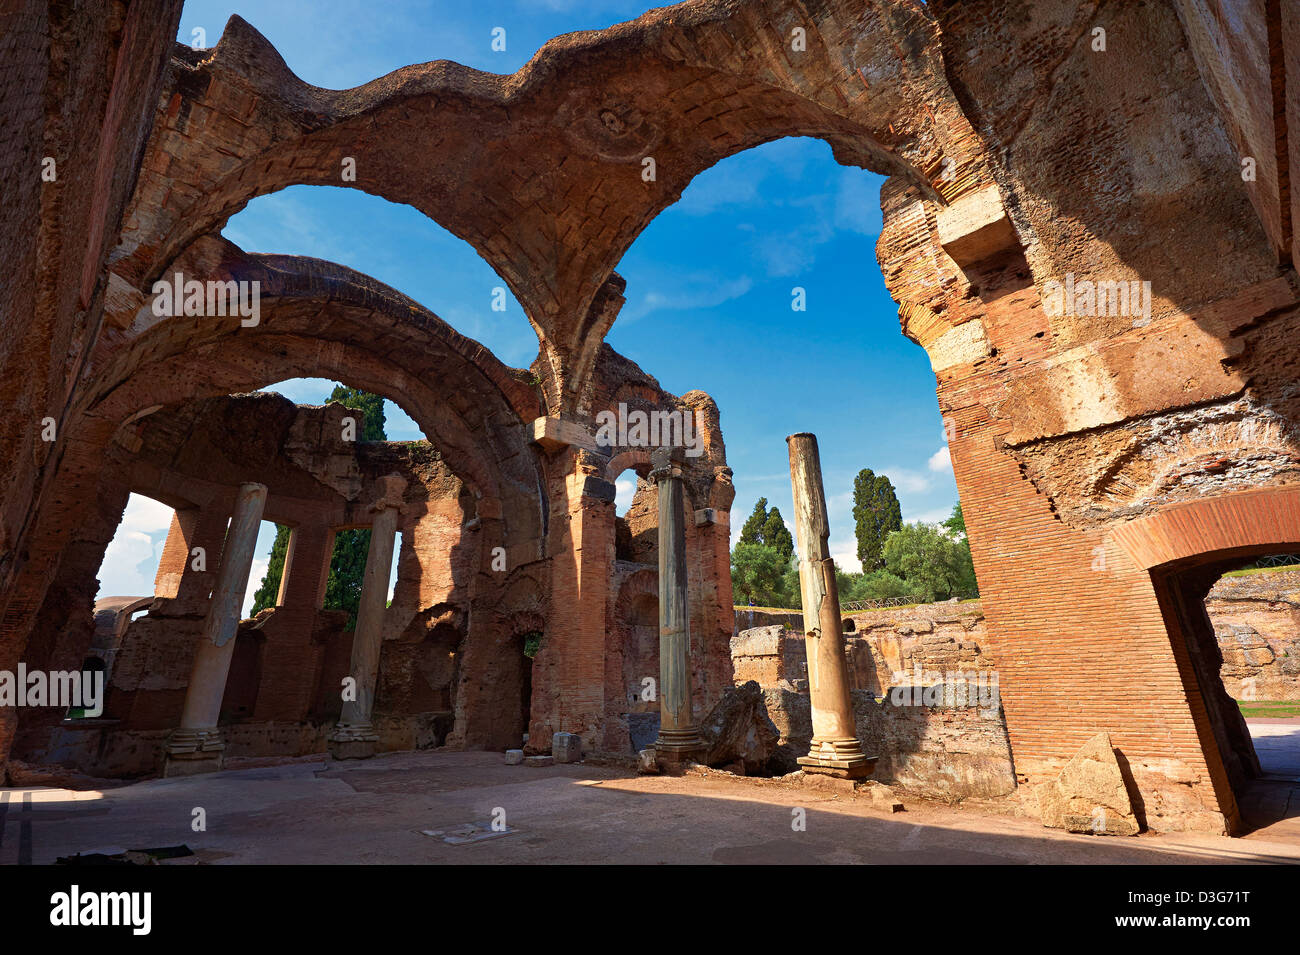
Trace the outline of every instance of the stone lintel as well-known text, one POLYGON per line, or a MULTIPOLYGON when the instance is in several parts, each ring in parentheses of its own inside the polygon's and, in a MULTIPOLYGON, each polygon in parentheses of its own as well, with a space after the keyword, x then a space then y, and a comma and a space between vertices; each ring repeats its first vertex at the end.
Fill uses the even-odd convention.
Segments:
POLYGON ((940 244, 951 258, 960 266, 965 267, 976 263, 1006 249, 1019 247, 1019 242, 995 186, 989 186, 963 196, 938 212, 937 222, 940 244))
POLYGON ((713 508, 703 508, 694 510, 695 526, 711 525, 730 526, 729 512, 720 510, 713 508))
POLYGON ((532 422, 532 441, 540 446, 549 453, 555 453, 569 447, 577 447, 608 458, 608 451, 597 444, 594 434, 583 424, 568 419, 551 416, 542 416, 532 422))

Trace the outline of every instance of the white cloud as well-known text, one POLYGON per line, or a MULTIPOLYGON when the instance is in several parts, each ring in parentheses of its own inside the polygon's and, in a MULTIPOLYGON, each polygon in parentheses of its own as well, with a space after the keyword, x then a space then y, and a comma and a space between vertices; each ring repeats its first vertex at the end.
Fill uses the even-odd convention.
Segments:
POLYGON ((131 494, 119 528, 119 532, 137 532, 149 535, 168 532, 174 512, 172 508, 151 498, 140 495, 131 494))
POLYGON ((952 468, 949 450, 946 444, 928 458, 928 467, 931 472, 951 472, 952 468))
POLYGON ((856 540, 850 539, 846 541, 831 542, 829 545, 835 565, 839 570, 849 573, 861 573, 862 565, 856 554, 856 540))
POLYGON ((251 614, 251 608, 257 591, 260 587, 269 565, 269 560, 265 558, 255 558, 252 563, 244 599, 241 610, 241 618, 248 618, 251 614))
POLYGON ((904 512, 903 519, 905 523, 912 523, 921 522, 931 524, 937 524, 948 519, 951 514, 951 507, 944 509, 937 509, 918 512, 904 512))
POLYGON ((634 477, 628 477, 626 471, 625 476, 618 478, 615 483, 616 491, 616 515, 625 515, 633 500, 636 491, 637 483, 634 477))
POLYGON ((129 498, 122 520, 107 548, 99 573, 100 586, 97 596, 151 596, 154 592, 154 580, 173 513, 171 508, 151 498, 133 494, 129 498))
POLYGON ((715 276, 708 273, 680 277, 674 289, 665 292, 655 291, 648 292, 634 308, 625 311, 619 320, 624 322, 638 318, 655 311, 678 311, 711 308, 742 296, 752 288, 753 281, 745 275, 725 282, 718 282, 715 276))
POLYGON ((906 468, 891 468, 883 472, 890 480, 897 490, 907 493, 923 493, 931 488, 931 478, 925 474, 906 468))

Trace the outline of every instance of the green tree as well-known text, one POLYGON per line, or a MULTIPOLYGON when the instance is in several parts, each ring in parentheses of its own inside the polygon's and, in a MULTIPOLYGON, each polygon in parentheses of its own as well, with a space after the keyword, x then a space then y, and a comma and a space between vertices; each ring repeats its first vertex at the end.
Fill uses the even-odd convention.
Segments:
POLYGON ((967 535, 961 503, 959 501, 954 506, 951 515, 941 524, 953 538, 965 540, 967 535))
MULTIPOLYGON (((371 533, 368 528, 339 530, 335 538, 323 607, 327 609, 339 609, 348 611, 348 627, 354 630, 371 533)), ((363 416, 359 437, 361 441, 387 441, 382 397, 340 384, 333 389, 328 400, 362 412, 363 416)), ((290 532, 289 528, 277 525, 277 535, 273 543, 266 573, 255 597, 253 612, 273 606, 278 593, 290 532)))
POLYGON ((270 550, 267 569, 260 586, 256 592, 250 615, 255 616, 263 610, 275 606, 292 528, 285 525, 277 524, 275 537, 270 550))
POLYGON ((792 558, 787 564, 786 569, 782 577, 780 595, 782 607, 797 610, 802 608, 802 601, 801 586, 797 562, 792 558))
POLYGON ((962 579, 961 590, 964 596, 978 597, 978 587, 975 575, 968 536, 966 530, 961 502, 959 501, 954 505, 952 515, 941 524, 951 536, 958 541, 962 550, 962 579))
POLYGON ((382 397, 340 384, 335 386, 328 399, 329 403, 339 403, 349 408, 361 411, 364 415, 364 421, 358 440, 363 441, 387 441, 385 429, 385 416, 382 397))
POLYGON ((909 590, 929 601, 974 596, 974 576, 968 550, 963 543, 952 539, 936 525, 918 522, 906 525, 890 534, 884 543, 883 554, 888 571, 906 582, 909 590))
POLYGON ((759 543, 738 543, 731 554, 731 569, 734 598, 737 603, 759 606, 775 606, 781 603, 785 565, 775 547, 759 543))
POLYGON ((883 544, 888 535, 902 527, 901 510, 894 487, 885 475, 876 476, 870 469, 862 469, 854 480, 854 513, 857 554, 865 573, 869 573, 884 566, 883 553, 883 544))
POLYGON ((754 510, 743 526, 739 542, 747 544, 761 544, 775 548, 783 564, 788 563, 793 554, 794 548, 793 538, 779 511, 775 506, 767 508, 767 498, 760 498, 756 503, 754 510))
POLYGON ((887 570, 881 569, 868 574, 861 575, 855 590, 855 600, 882 600, 915 596, 925 596, 916 593, 906 581, 887 570))

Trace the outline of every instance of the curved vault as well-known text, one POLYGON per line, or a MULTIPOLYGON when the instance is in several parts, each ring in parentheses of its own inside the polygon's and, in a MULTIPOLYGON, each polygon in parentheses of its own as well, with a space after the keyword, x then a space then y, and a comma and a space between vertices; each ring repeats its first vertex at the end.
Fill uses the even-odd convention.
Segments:
POLYGON ((296 184, 345 185, 413 206, 471 244, 510 286, 541 340, 543 385, 550 413, 586 413, 586 383, 598 349, 622 302, 622 282, 612 270, 636 237, 701 172, 729 155, 786 135, 827 139, 840 162, 904 177, 925 197, 944 201, 990 181, 975 137, 944 80, 937 26, 920 3, 908 0, 869 6, 839 0, 807 6, 787 0, 699 0, 649 12, 626 24, 553 38, 517 74, 497 76, 444 60, 407 67, 353 89, 337 91, 310 86, 294 76, 272 45, 246 22, 233 16, 216 48, 198 51, 177 45, 164 99, 120 243, 110 258, 119 283, 143 292, 197 237, 215 232, 253 197, 296 184), (775 41, 804 29, 806 50, 775 41), (343 159, 355 160, 355 182, 341 180, 343 159), (645 159, 654 160, 654 181, 643 178, 645 159))
POLYGON ((161 407, 200 398, 258 389, 289 377, 326 377, 397 399, 442 454, 448 466, 470 486, 478 501, 478 517, 518 548, 519 563, 541 555, 543 523, 538 466, 524 423, 538 414, 537 390, 478 343, 466 338, 422 306, 366 276, 335 264, 302 257, 249 255, 225 240, 205 237, 177 263, 188 274, 199 268, 210 278, 261 282, 260 323, 242 328, 239 317, 155 317, 147 306, 141 309, 129 334, 102 340, 80 400, 69 417, 66 450, 57 463, 67 492, 43 511, 39 531, 57 541, 83 510, 92 507, 103 450, 124 425, 161 407))

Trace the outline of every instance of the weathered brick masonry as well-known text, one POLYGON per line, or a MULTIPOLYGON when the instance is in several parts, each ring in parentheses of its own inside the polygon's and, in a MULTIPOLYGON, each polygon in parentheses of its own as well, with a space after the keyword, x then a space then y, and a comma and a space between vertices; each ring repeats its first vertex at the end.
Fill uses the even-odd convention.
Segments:
MULTIPOLYGON (((726 554, 731 486, 715 408, 705 395, 666 396, 603 345, 624 298, 615 265, 642 229, 701 171, 735 152, 787 135, 822 137, 840 161, 887 174, 877 256, 906 334, 930 354, 967 520, 1018 778, 1037 782, 1103 731, 1132 768, 1148 810, 1197 829, 1237 829, 1235 793, 1249 773, 1225 696, 1211 677, 1214 636, 1199 602, 1222 570, 1260 553, 1300 548, 1295 343, 1299 340, 1292 175, 1300 162, 1300 16, 1291 4, 1134 0, 1130 3, 692 0, 608 29, 553 39, 515 76, 494 76, 444 62, 413 66, 349 91, 303 85, 253 27, 234 17, 212 51, 173 45, 179 0, 84 3, 74 13, 26 0, 4 12, 0 250, 11 269, 0 293, 0 483, 0 666, 10 667, 66 626, 66 597, 83 593, 96 548, 79 530, 114 516, 98 502, 99 476, 114 439, 140 415, 305 374, 332 377, 400 400, 474 500, 479 576, 490 575, 492 547, 505 547, 535 610, 503 620, 488 598, 470 600, 470 625, 488 628, 464 656, 501 654, 518 633, 544 629, 529 717, 534 744, 550 729, 575 729, 593 746, 622 746, 625 681, 616 581, 612 482, 644 449, 594 447, 594 414, 636 393, 644 405, 699 409, 708 420, 708 451, 689 474, 698 706, 721 688, 731 609, 726 554), (225 220, 253 197, 297 183, 338 183, 341 157, 356 158, 359 189, 416 207, 473 245, 512 288, 540 338, 531 372, 509 370, 420 305, 329 262, 244 253, 218 237, 225 220), (263 322, 251 330, 228 318, 151 316, 152 281, 173 272, 263 282, 263 322), (1076 282, 1150 282, 1140 309, 1080 298, 1064 311, 1049 290, 1076 282), (57 159, 57 180, 39 178, 43 155, 57 159), (656 181, 640 178, 646 156, 656 159, 656 181), (58 424, 54 441, 41 440, 43 418, 58 424)), ((479 739, 496 738, 491 688, 470 683, 460 696, 488 722, 479 739)), ((0 722, 0 757, 9 751, 15 715, 0 722)), ((450 741, 473 745, 468 723, 450 741)))
MULTIPOLYGON (((868 748, 882 757, 874 777, 925 795, 949 799, 1006 795, 1016 784, 1007 743, 1006 724, 999 705, 977 706, 980 696, 1001 698, 1000 669, 993 652, 981 600, 851 612, 844 617, 847 662, 862 734, 868 748), (896 690, 951 685, 933 698, 896 690)), ((1204 602, 1222 659, 1221 677, 1225 688, 1234 698, 1288 700, 1300 698, 1300 624, 1294 608, 1300 573, 1291 569, 1222 578, 1210 591, 1204 602), (1242 683, 1254 679, 1250 691, 1242 683)), ((754 679, 763 687, 769 711, 792 755, 803 755, 810 737, 805 646, 800 613, 736 609, 732 651, 736 683, 754 679)), ((1186 801, 1146 806, 1145 823, 1156 829, 1184 828, 1186 801)), ((1031 815, 1039 810, 1031 789, 1020 803, 1031 815)), ((1092 691, 1087 681, 1081 679, 1073 691, 1081 697, 1092 691)))

